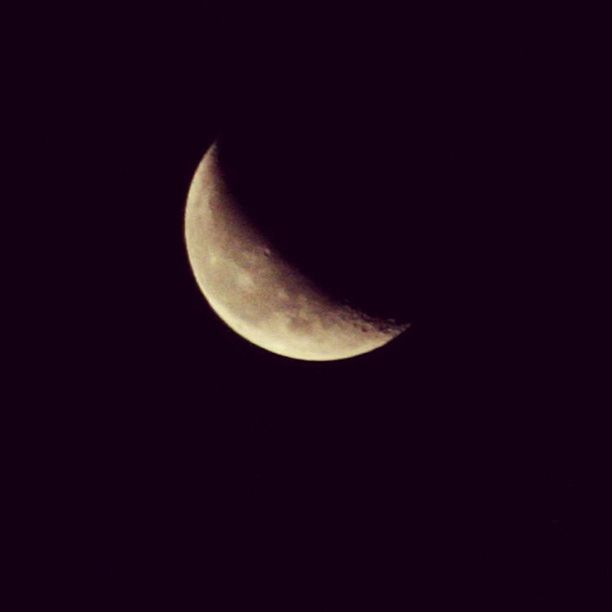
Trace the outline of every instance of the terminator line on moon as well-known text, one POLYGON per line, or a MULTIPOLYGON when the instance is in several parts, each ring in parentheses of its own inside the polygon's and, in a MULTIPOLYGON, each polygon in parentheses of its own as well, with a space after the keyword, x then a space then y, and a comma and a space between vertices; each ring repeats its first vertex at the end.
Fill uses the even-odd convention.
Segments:
POLYGON ((276 251, 259 229, 247 220, 225 183, 218 156, 217 145, 213 144, 205 155, 194 176, 187 199, 185 222, 185 233, 188 256, 196 281, 212 309, 234 331, 255 345, 282 356, 309 361, 324 361, 350 358, 381 347, 404 331, 409 326, 375 318, 328 297, 316 284, 293 267, 276 251))

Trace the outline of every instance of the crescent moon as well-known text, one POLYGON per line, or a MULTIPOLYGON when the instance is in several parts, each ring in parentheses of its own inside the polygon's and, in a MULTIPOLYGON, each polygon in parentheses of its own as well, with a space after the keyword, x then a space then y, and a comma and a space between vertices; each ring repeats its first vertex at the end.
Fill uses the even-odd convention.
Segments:
POLYGON ((380 348, 403 332, 408 326, 392 321, 376 318, 331 298, 311 280, 287 262, 257 227, 248 220, 228 188, 219 162, 217 145, 213 144, 203 158, 193 178, 188 194, 185 217, 185 236, 188 256, 196 281, 213 311, 236 333, 257 346, 282 356, 309 361, 326 361, 350 358, 380 348))

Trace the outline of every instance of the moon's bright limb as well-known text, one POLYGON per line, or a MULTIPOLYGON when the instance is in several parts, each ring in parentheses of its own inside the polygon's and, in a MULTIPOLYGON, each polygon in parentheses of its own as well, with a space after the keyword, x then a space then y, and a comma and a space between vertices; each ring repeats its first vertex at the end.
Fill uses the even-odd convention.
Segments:
POLYGON ((266 239, 264 235, 245 218, 225 184, 218 158, 216 145, 212 145, 196 171, 191 185, 186 205, 185 232, 188 255, 197 283, 212 308, 227 325, 247 340, 274 353, 296 359, 319 361, 344 359, 371 351, 384 345, 405 330, 408 326, 374 318, 329 298, 310 280, 287 263, 266 239))

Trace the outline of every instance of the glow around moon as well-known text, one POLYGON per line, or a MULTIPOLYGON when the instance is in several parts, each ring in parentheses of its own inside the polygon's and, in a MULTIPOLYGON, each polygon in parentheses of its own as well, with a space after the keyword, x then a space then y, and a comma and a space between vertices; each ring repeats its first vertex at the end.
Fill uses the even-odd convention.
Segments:
POLYGON ((287 263, 263 234, 246 219, 226 185, 219 164, 216 145, 213 145, 204 157, 194 176, 187 199, 185 223, 185 232, 188 255, 197 283, 211 307, 226 324, 242 337, 260 347, 277 354, 301 360, 320 361, 344 359, 368 352, 383 346, 408 327, 394 322, 374 318, 329 298, 313 282, 287 263))

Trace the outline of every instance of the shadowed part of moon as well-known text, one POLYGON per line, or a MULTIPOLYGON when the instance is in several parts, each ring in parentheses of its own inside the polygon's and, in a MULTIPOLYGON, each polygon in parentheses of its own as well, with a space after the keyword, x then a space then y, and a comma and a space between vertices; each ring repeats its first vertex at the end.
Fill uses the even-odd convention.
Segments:
POLYGON ((211 307, 226 324, 245 339, 274 353, 296 359, 319 361, 344 359, 371 351, 384 345, 408 327, 394 322, 374 318, 329 298, 310 280, 286 262, 255 226, 249 222, 226 186, 218 160, 216 148, 214 144, 204 157, 192 181, 187 201, 185 225, 186 241, 189 259, 198 284, 211 307))

